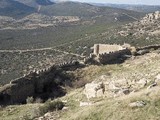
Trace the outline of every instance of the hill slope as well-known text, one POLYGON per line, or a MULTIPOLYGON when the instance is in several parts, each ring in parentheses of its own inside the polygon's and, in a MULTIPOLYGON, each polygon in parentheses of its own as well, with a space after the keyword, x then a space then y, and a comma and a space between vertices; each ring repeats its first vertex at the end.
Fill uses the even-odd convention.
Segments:
POLYGON ((129 11, 121 9, 108 7, 100 7, 85 3, 71 2, 61 2, 59 3, 47 6, 42 6, 39 12, 42 13, 50 15, 59 15, 57 16, 66 15, 77 16, 86 17, 90 17, 100 15, 105 15, 117 13, 127 13, 128 11, 129 15, 131 12, 133 15, 133 12, 136 16, 133 17, 138 17, 143 14, 137 12, 129 11))
POLYGON ((35 9, 31 7, 25 5, 21 3, 11 0, 1 0, 0 3, 0 15, 3 16, 8 16, 16 18, 22 17, 31 13, 35 11, 35 9))

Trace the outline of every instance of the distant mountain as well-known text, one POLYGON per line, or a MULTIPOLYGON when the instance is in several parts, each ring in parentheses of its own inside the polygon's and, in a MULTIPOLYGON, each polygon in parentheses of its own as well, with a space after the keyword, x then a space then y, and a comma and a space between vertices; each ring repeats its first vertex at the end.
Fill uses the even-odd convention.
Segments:
POLYGON ((23 17, 36 11, 35 10, 35 9, 26 5, 23 4, 16 1, 10 0, 0 0, 0 15, 3 16, 8 16, 16 18, 23 17))
POLYGON ((131 10, 139 12, 143 12, 148 13, 156 11, 160 11, 160 6, 156 5, 136 5, 122 4, 109 4, 95 3, 90 3, 96 6, 107 6, 111 7, 124 9, 129 10, 131 10))
POLYGON ((111 17, 111 16, 115 18, 116 17, 118 17, 124 15, 124 13, 139 18, 143 15, 143 13, 135 12, 122 9, 109 7, 102 7, 96 6, 89 4, 85 3, 73 2, 59 2, 61 3, 57 3, 52 5, 44 6, 42 6, 39 11, 40 13, 54 16, 77 16, 85 18, 89 18, 97 16, 106 16, 111 17))
POLYGON ((38 12, 38 13, 43 14, 49 16, 76 16, 80 18, 82 20, 87 20, 93 22, 97 22, 102 23, 100 22, 108 23, 118 21, 123 22, 136 20, 144 16, 144 13, 137 12, 129 10, 125 10, 123 9, 103 6, 97 6, 85 3, 75 2, 61 2, 55 3, 55 4, 47 0, 45 2, 40 0, 21 0, 21 3, 19 2, 20 0, 14 1, 16 0, 2 0, 0 3, 1 7, 1 11, 3 11, 0 15, 3 16, 9 16, 14 18, 19 16, 20 17, 25 17, 26 15, 38 12), (34 6, 34 8, 32 7, 29 6, 34 6))
POLYGON ((49 0, 14 0, 24 4, 29 6, 32 7, 36 8, 40 5, 50 5, 55 4, 49 0))

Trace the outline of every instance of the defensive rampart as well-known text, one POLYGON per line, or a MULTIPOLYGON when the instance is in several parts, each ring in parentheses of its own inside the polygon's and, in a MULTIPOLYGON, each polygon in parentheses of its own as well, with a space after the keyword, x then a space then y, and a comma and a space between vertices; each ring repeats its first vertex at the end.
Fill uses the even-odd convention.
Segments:
POLYGON ((35 70, 24 76, 11 81, 9 84, 7 84, 0 88, 0 105, 14 104, 19 103, 25 103, 27 98, 28 97, 33 96, 34 98, 39 97, 37 98, 47 99, 51 97, 52 98, 54 98, 65 94, 65 90, 61 87, 67 80, 63 72, 67 67, 67 69, 72 68, 76 68, 80 66, 79 62, 75 61, 70 61, 72 62, 66 62, 62 64, 58 65, 54 65, 48 68, 41 70, 35 70))

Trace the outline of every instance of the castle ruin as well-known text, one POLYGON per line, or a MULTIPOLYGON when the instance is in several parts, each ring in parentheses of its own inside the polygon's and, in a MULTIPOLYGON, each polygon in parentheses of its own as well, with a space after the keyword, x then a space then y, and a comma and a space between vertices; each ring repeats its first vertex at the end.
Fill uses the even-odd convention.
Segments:
POLYGON ((101 64, 104 64, 111 63, 111 62, 119 60, 119 59, 124 57, 126 55, 131 55, 131 49, 130 51, 131 46, 128 44, 121 45, 113 44, 114 45, 106 44, 95 44, 94 47, 93 54, 91 54, 91 58, 95 60, 97 62, 101 64))

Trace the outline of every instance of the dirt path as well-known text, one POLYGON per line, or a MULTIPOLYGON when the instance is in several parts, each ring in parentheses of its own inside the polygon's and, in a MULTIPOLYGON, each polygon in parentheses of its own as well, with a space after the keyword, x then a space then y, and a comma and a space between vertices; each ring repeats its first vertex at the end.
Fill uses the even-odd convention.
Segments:
POLYGON ((138 21, 138 19, 132 16, 125 13, 122 13, 122 14, 127 16, 137 21, 138 21))
POLYGON ((43 48, 37 49, 33 49, 19 50, 0 50, 0 53, 11 53, 18 52, 23 53, 24 52, 28 52, 41 51, 48 50, 52 50, 52 47, 47 47, 49 48, 43 48))
POLYGON ((68 54, 73 55, 78 57, 85 58, 86 56, 81 55, 77 54, 64 51, 59 50, 57 49, 53 49, 54 51, 61 52, 65 54, 68 54))
POLYGON ((75 56, 84 58, 85 56, 74 53, 72 53, 64 51, 57 49, 57 47, 60 47, 65 45, 69 45, 75 43, 79 41, 85 41, 92 37, 96 36, 96 34, 92 34, 92 35, 87 36, 83 38, 80 38, 76 40, 66 43, 61 44, 53 47, 49 47, 36 49, 31 49, 17 50, 0 50, 0 53, 18 53, 33 52, 38 51, 53 50, 59 52, 61 52, 65 54, 75 55, 73 56, 75 56))

